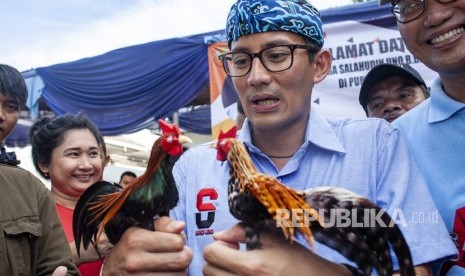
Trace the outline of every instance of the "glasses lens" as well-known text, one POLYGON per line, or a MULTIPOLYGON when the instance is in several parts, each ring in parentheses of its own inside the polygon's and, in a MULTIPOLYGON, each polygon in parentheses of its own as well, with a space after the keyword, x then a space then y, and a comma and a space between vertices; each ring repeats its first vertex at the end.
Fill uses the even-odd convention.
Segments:
POLYGON ((267 49, 263 52, 261 58, 262 62, 266 68, 270 71, 275 72, 287 70, 291 67, 293 59, 293 52, 289 46, 276 46, 267 49))
POLYGON ((252 60, 254 57, 258 57, 266 69, 271 72, 277 72, 287 70, 292 66, 293 60, 293 47, 301 48, 306 46, 292 45, 286 45, 284 46, 276 46, 265 49, 257 53, 252 54, 239 52, 226 54, 219 56, 220 59, 227 74, 232 77, 238 77, 246 75, 250 71, 252 64, 252 60))
POLYGON ((393 12, 395 16, 398 21, 403 23, 408 22, 415 19, 423 13, 424 9, 424 0, 402 0, 395 4, 393 8, 393 12))
POLYGON ((223 61, 223 66, 227 74, 233 77, 242 76, 248 73, 251 63, 251 58, 248 54, 244 53, 229 53, 224 55, 223 54, 222 63, 223 61))

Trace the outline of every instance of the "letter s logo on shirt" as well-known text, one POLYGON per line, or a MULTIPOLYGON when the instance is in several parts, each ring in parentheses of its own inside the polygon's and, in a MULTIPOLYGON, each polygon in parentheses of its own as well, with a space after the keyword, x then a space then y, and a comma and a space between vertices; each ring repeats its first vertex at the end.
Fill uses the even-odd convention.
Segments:
POLYGON ((204 188, 199 191, 197 195, 197 199, 196 206, 198 211, 199 211, 196 215, 196 224, 199 229, 209 228, 213 223, 215 218, 215 214, 216 208, 211 202, 205 202, 207 198, 210 201, 218 199, 218 195, 216 191, 212 188, 204 188), (202 220, 202 212, 208 212, 206 220, 202 220))

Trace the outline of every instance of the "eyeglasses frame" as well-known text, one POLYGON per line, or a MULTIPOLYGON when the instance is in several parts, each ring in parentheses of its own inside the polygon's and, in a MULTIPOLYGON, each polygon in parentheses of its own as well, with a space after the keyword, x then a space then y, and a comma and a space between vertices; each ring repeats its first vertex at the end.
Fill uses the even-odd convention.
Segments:
POLYGON ((291 68, 293 64, 294 56, 294 50, 299 49, 305 49, 309 51, 309 53, 313 54, 319 51, 315 46, 298 44, 283 44, 281 45, 274 45, 254 53, 244 52, 241 51, 237 52, 232 52, 223 54, 218 56, 218 58, 221 62, 226 73, 231 77, 241 77, 246 75, 252 70, 253 59, 257 57, 260 61, 264 68, 270 72, 280 72, 285 71, 291 68), (291 52, 291 61, 289 67, 281 70, 270 70, 263 62, 262 57, 262 53, 268 50, 277 47, 288 47, 291 52), (235 76, 231 75, 226 68, 227 65, 225 64, 224 59, 226 56, 232 54, 244 54, 250 57, 250 65, 248 70, 244 74, 235 76))
MULTIPOLYGON (((402 21, 398 18, 397 17, 395 12, 394 11, 395 6, 401 2, 404 1, 409 1, 407 0, 400 0, 396 2, 393 1, 391 7, 391 12, 394 16, 397 22, 404 24, 415 20, 421 16, 424 12, 426 9, 426 1, 428 0, 422 0, 423 9, 422 10, 418 15, 406 21, 402 21)), ((438 1, 440 3, 445 4, 450 3, 455 1, 457 0, 435 0, 438 1)))

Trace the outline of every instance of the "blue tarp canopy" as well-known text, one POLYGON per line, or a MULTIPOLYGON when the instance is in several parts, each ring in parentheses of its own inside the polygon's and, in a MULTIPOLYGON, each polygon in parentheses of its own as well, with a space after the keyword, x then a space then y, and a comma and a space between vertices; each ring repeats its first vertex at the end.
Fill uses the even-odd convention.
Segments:
MULTIPOLYGON (((116 135, 133 132, 153 126, 158 118, 164 118, 187 106, 203 92, 208 93, 209 79, 207 46, 210 42, 222 40, 224 30, 178 38, 168 39, 119 49, 97 56, 23 72, 29 91, 28 105, 32 119, 38 115, 39 98, 56 114, 83 112, 88 115, 97 125, 104 135, 116 135)), ((396 27, 388 6, 379 7, 376 0, 364 3, 321 11, 323 22, 328 23, 349 20, 354 20, 370 24, 396 27)), ((211 134, 209 99, 202 106, 188 109, 180 114, 180 124, 182 128, 198 133, 211 134)), ((18 141, 12 140, 19 135, 12 135, 6 142, 11 145, 18 145, 18 141)))

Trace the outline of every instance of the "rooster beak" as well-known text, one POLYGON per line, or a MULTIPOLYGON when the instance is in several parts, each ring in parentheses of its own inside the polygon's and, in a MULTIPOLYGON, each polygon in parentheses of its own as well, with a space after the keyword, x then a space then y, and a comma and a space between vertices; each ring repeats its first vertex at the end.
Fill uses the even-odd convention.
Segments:
POLYGON ((182 144, 187 143, 193 143, 193 141, 188 137, 183 135, 179 135, 178 141, 182 144))

